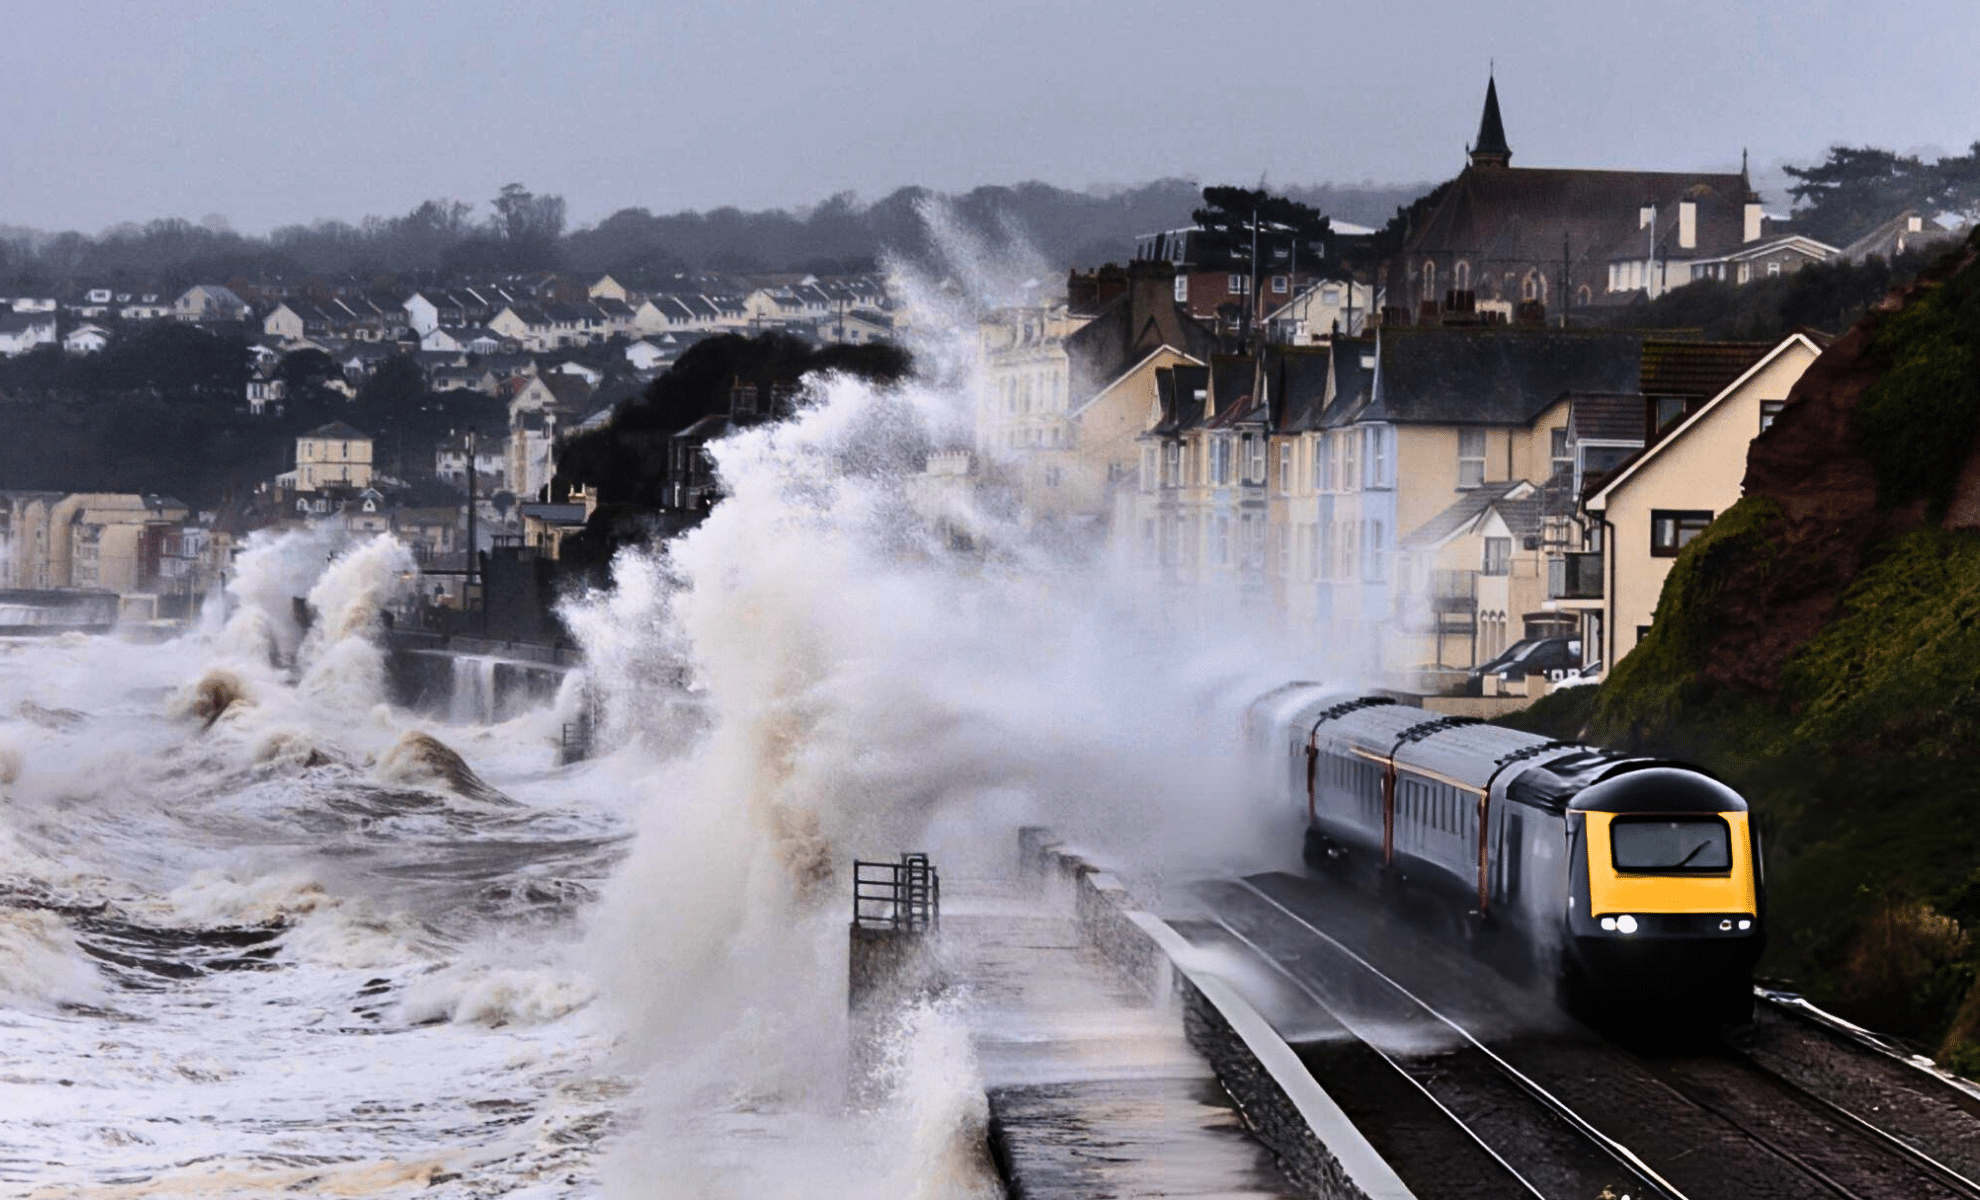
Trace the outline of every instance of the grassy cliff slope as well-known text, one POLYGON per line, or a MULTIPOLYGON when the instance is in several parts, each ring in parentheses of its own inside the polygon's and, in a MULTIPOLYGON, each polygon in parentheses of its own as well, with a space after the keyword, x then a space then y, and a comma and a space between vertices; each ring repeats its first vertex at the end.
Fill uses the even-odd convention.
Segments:
POLYGON ((1980 418, 1980 237, 1887 301, 1824 354, 1802 378, 1777 424, 1752 444, 1743 499, 1685 550, 1668 579, 1651 632, 1600 688, 1563 691, 1517 719, 1527 727, 1686 758, 1718 772, 1753 801, 1766 831, 1772 937, 1764 971, 1792 979, 1812 996, 1870 1024, 1907 1036, 1970 1071, 1980 1062, 1980 882, 1980 418))

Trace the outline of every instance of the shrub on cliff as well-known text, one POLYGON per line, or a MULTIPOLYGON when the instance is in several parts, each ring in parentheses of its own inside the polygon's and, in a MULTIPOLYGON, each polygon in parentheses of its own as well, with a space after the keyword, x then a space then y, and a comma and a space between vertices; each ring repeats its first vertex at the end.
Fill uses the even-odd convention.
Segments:
POLYGON ((1791 977, 1813 996, 1875 1026, 1913 1039, 1968 1069, 1980 1069, 1980 948, 1968 932, 1980 926, 1980 609, 1980 238, 1835 342, 1798 382, 1779 421, 1749 449, 1746 496, 1685 549, 1666 580, 1652 629, 1593 696, 1536 704, 1523 726, 1700 762, 1750 798, 1767 839, 1771 937, 1764 972, 1791 977))

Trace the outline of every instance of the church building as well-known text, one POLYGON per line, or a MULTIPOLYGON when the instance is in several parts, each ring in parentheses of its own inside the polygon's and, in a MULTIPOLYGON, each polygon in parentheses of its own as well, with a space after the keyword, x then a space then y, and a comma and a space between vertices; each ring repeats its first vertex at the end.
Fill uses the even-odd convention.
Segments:
POLYGON ((1716 277, 1741 282, 1758 274, 1778 274, 1834 255, 1835 249, 1794 235, 1768 237, 1761 206, 1743 166, 1739 173, 1627 171, 1513 167, 1494 79, 1489 81, 1477 138, 1468 151, 1468 164, 1408 237, 1402 255, 1389 265, 1389 305, 1411 318, 1432 318, 1446 310, 1513 316, 1522 302, 1533 302, 1546 312, 1641 302, 1697 278, 1716 277))

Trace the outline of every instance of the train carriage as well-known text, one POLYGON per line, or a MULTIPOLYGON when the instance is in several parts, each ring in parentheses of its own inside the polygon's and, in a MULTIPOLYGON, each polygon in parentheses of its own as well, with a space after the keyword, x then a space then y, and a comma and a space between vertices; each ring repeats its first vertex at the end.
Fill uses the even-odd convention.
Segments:
POLYGON ((1695 769, 1436 714, 1389 698, 1313 684, 1287 684, 1258 698, 1244 716, 1250 744, 1306 816, 1308 861, 1345 857, 1379 867, 1382 875, 1478 927, 1506 934, 1535 960, 1555 963, 1572 990, 1610 998, 1629 996, 1737 1020, 1751 1008, 1750 976, 1763 936, 1759 854, 1744 802, 1730 789, 1695 769))

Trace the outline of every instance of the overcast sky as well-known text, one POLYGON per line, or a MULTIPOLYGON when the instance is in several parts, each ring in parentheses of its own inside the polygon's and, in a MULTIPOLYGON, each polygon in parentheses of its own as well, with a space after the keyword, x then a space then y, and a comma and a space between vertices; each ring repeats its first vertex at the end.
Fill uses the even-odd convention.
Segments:
POLYGON ((355 0, 335 4, 6 0, 0 63, 7 118, 0 122, 0 222, 93 232, 115 221, 222 213, 245 232, 320 218, 402 213, 429 196, 484 202, 508 180, 566 196, 574 225, 632 205, 653 209, 798 206, 846 189, 871 199, 909 182, 949 190, 1034 179, 1075 187, 1189 174, 1210 182, 1415 182, 1453 175, 1476 125, 1489 60, 1495 60, 1514 164, 1683 169, 1734 166, 1747 146, 1758 165, 1812 158, 1834 141, 1958 152, 1980 136, 1980 17, 1971 3, 1573 0, 1146 1, 872 2, 355 0))

